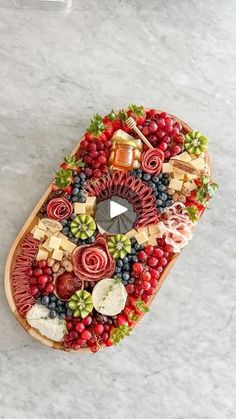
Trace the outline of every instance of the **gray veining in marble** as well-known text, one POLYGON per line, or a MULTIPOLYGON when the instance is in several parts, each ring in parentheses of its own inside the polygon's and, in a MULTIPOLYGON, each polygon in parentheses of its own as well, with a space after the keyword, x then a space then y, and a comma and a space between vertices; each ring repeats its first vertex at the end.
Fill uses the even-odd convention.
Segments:
POLYGON ((234 0, 162 0, 119 0, 77 0, 73 11, 67 15, 35 11, 25 11, 11 8, 7 0, 0 0, 0 82, 1 236, 0 357, 0 419, 66 418, 121 419, 128 417, 158 419, 235 419, 236 358, 235 216, 235 167, 236 51, 236 4, 234 0), (36 342, 20 328, 10 313, 3 291, 3 271, 8 249, 24 221, 50 181, 50 175, 57 167, 63 156, 73 148, 94 112, 106 113, 111 107, 118 108, 130 102, 161 108, 178 115, 211 138, 211 152, 220 189, 209 210, 198 227, 193 240, 183 253, 153 305, 151 311, 128 339, 118 347, 97 354, 78 356, 50 350, 36 342))

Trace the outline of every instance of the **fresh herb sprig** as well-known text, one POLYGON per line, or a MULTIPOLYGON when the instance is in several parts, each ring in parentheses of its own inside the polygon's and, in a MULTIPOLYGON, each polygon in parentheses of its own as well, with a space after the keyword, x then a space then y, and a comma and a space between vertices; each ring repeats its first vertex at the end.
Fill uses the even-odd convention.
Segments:
POLYGON ((206 208, 208 200, 213 197, 218 188, 218 184, 216 183, 212 183, 210 182, 210 178, 207 176, 202 176, 200 180, 201 183, 199 188, 197 189, 196 196, 197 202, 205 206, 206 208))
POLYGON ((114 345, 118 344, 122 340, 127 336, 129 336, 131 331, 132 331, 132 328, 127 325, 128 324, 123 324, 118 327, 113 329, 111 333, 111 339, 114 345))
POLYGON ((140 298, 138 298, 135 303, 135 308, 140 312, 145 313, 149 311, 149 308, 145 305, 144 301, 140 298))

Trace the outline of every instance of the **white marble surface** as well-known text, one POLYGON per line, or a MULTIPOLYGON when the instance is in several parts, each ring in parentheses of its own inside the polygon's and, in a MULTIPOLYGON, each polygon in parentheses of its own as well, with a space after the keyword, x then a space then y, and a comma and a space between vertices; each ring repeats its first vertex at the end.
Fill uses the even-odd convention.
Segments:
POLYGON ((12 9, 6 0, 0 0, 0 86, 1 232, 0 361, 0 418, 12 419, 61 418, 122 419, 126 417, 180 419, 235 419, 236 360, 235 355, 236 344, 235 225, 235 192, 232 180, 235 176, 235 80, 236 4, 234 0, 117 1, 113 0, 78 0, 72 13, 66 15, 12 9), (50 175, 57 167, 62 157, 71 150, 94 112, 106 113, 111 107, 118 108, 130 102, 166 109, 178 115, 211 138, 211 152, 220 189, 196 232, 194 239, 182 255, 153 305, 151 311, 128 339, 118 347, 97 354, 78 356, 50 350, 36 342, 20 328, 10 313, 3 291, 3 271, 8 250, 19 229, 50 181, 50 175))

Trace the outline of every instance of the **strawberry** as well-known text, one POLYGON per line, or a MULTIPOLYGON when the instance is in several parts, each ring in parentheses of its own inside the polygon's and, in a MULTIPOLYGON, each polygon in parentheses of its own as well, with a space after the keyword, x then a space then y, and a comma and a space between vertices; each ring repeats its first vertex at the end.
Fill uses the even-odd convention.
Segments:
MULTIPOLYGON (((96 139, 98 139, 102 141, 102 142, 106 142, 107 138, 105 131, 107 127, 106 123, 105 125, 102 118, 99 114, 96 114, 91 120, 90 125, 85 134, 85 139, 89 141, 96 139)), ((108 130, 108 133, 112 131, 110 130, 112 129, 108 130)))
POLYGON ((59 188, 63 189, 70 185, 72 182, 73 181, 72 170, 66 170, 61 168, 56 174, 55 179, 55 185, 59 188))
POLYGON ((133 104, 128 106, 128 111, 127 113, 128 117, 131 117, 135 119, 138 125, 143 125, 144 122, 146 118, 146 113, 143 106, 138 106, 133 104))
POLYGON ((60 166, 60 168, 66 170, 72 170, 77 171, 79 172, 81 167, 84 167, 84 164, 81 159, 79 160, 76 159, 76 156, 69 156, 71 155, 64 157, 64 161, 60 166))

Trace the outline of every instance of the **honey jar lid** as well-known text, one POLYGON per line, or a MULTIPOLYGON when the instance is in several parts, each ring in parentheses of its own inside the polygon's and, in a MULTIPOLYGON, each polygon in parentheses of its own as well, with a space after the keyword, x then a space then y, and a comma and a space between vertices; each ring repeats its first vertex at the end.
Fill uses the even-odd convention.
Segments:
POLYGON ((116 145, 126 145, 131 146, 135 148, 139 147, 138 146, 138 142, 130 140, 122 139, 121 138, 116 140, 116 145))

